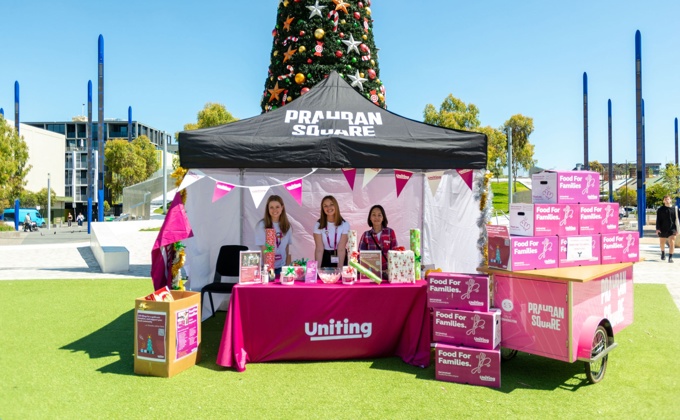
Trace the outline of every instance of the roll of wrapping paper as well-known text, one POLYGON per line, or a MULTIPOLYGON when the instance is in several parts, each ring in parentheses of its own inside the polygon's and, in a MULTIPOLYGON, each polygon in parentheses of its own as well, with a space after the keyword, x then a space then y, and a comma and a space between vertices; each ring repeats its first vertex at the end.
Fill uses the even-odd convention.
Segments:
POLYGON ((274 228, 265 229, 265 243, 264 260, 264 264, 268 264, 270 267, 275 267, 276 240, 276 232, 274 228))
POLYGON ((414 252, 415 266, 415 279, 420 281, 421 277, 421 234, 419 229, 410 229, 410 250, 414 252))
POLYGON ((366 268, 364 267, 354 260, 350 260, 348 265, 354 268, 359 272, 363 274, 372 281, 379 284, 382 282, 382 279, 377 276, 372 272, 366 268))
POLYGON ((358 246, 357 231, 355 230, 349 230, 348 235, 347 247, 348 251, 348 255, 351 255, 353 251, 354 252, 358 251, 358 246))

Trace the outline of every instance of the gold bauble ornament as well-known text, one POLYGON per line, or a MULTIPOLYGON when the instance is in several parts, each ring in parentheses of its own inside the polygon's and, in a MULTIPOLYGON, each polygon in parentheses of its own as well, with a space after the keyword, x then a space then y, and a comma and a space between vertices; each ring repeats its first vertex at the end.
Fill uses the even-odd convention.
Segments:
POLYGON ((301 73, 297 73, 295 76, 295 79, 294 79, 297 84, 302 84, 305 82, 306 78, 306 76, 305 75, 301 73))
POLYGON ((375 66, 375 60, 371 59, 373 60, 370 61, 372 66, 375 66))
POLYGON ((346 25, 346 21, 347 20, 344 19, 340 20, 340 23, 344 25, 345 23, 346 25))
POLYGON ((384 95, 381 93, 379 93, 378 96, 379 100, 384 102, 384 95))
POLYGON ((325 35, 325 31, 323 29, 319 28, 315 30, 314 34, 315 38, 319 40, 323 39, 325 35))
POLYGON ((278 50, 277 50, 273 52, 273 56, 275 57, 278 56, 278 50))
POLYGON ((298 52, 300 53, 304 53, 306 50, 305 46, 301 46, 298 48, 298 52))
POLYGON ((362 39, 365 40, 369 39, 368 38, 366 34, 364 34, 363 36, 362 34, 362 39))
POLYGON ((362 78, 366 77, 365 76, 363 72, 362 72, 358 75, 362 78))
POLYGON ((365 7, 365 13, 369 16, 371 15, 371 11, 370 7, 365 7))

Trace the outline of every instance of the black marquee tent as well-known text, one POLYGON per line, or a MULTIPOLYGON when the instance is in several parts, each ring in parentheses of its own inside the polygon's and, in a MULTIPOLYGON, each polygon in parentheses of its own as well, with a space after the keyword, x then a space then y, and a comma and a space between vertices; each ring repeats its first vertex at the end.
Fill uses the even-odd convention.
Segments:
POLYGON ((314 240, 311 230, 319 216, 319 207, 323 197, 330 194, 337 198, 342 209, 342 214, 359 236, 366 228, 366 215, 373 204, 383 204, 400 245, 408 246, 410 228, 422 229, 422 261, 447 271, 474 272, 482 258, 478 248, 484 222, 481 210, 481 184, 486 170, 487 139, 484 134, 447 129, 407 119, 374 105, 334 72, 304 95, 283 107, 255 117, 212 128, 180 132, 179 137, 180 166, 194 171, 200 179, 187 186, 186 213, 195 236, 186 240, 186 269, 192 291, 213 280, 215 264, 220 245, 241 243, 252 249, 258 249, 254 242, 254 226, 262 218, 267 195, 275 194, 282 197, 294 234, 290 251, 293 259, 313 256, 314 240), (412 172, 412 177, 398 193, 395 187, 398 169, 412 172), (291 183, 301 186, 301 194, 296 201, 285 186, 291 183), (364 182, 356 186, 345 179, 347 169, 364 182), (234 190, 216 200, 216 191, 226 183, 234 190))
POLYGON ((213 168, 367 168, 373 167, 411 169, 485 169, 487 161, 487 139, 485 134, 443 128, 407 119, 377 106, 360 94, 334 71, 327 79, 317 84, 307 93, 283 107, 255 117, 216 127, 179 133, 179 151, 181 167, 190 169, 213 168))

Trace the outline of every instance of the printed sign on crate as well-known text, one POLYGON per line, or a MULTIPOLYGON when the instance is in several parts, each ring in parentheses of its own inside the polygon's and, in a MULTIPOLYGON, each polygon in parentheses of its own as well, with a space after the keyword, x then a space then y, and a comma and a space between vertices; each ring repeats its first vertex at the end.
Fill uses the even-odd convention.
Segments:
POLYGON ((437 308, 457 309, 475 311, 489 311, 490 299, 489 278, 485 275, 468 274, 441 272, 432 272, 427 276, 428 286, 427 292, 428 302, 428 307, 437 308))
POLYGON ((438 343, 435 346, 435 377, 437 380, 490 387, 500 388, 501 384, 500 369, 500 348, 493 350, 485 350, 461 347, 438 343))

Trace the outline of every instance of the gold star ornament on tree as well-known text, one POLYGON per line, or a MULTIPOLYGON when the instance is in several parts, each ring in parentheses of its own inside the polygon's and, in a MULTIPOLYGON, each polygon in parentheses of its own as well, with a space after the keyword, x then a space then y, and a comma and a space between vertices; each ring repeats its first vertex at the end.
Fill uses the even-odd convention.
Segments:
POLYGON ((270 102, 275 99, 278 101, 279 99, 280 101, 279 95, 286 89, 280 88, 279 88, 278 84, 278 80, 273 89, 268 89, 268 91, 271 95, 268 102, 270 102))

